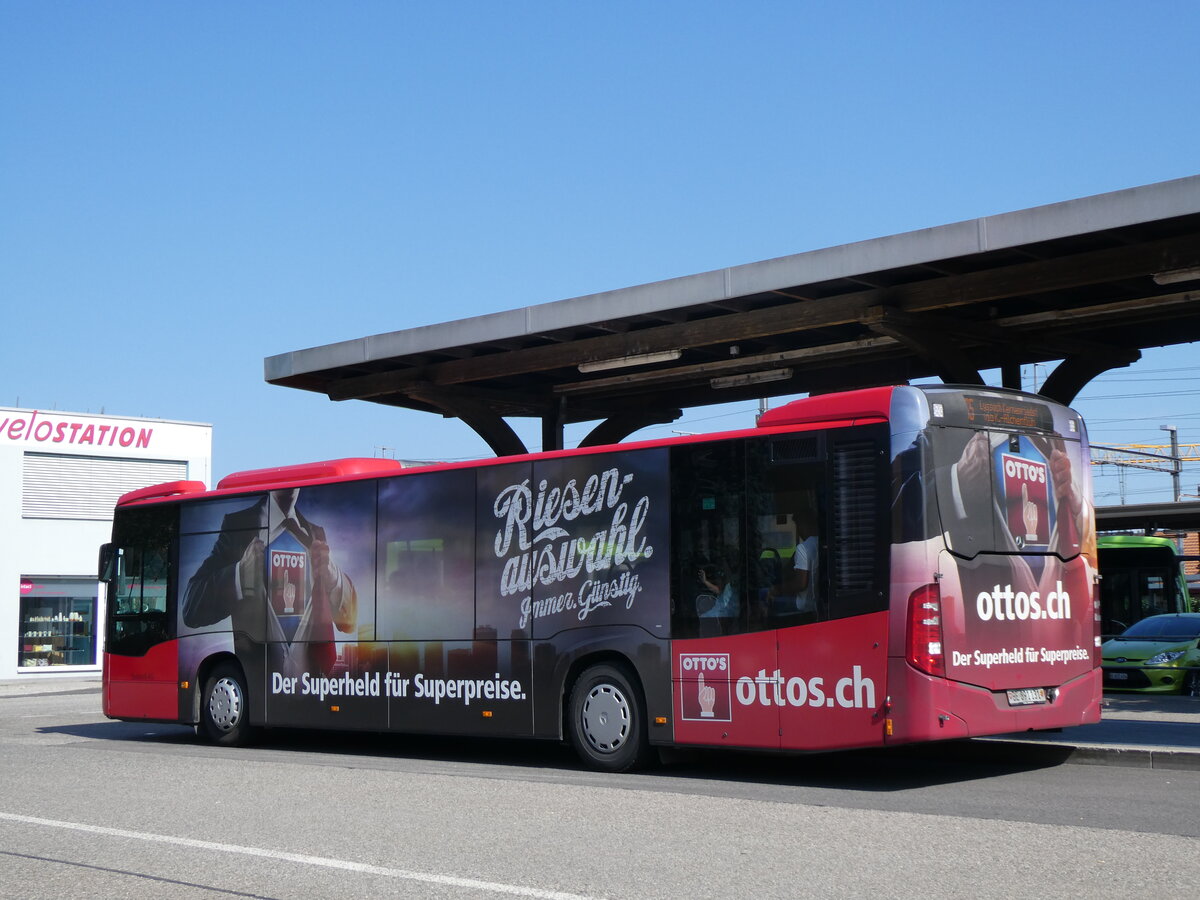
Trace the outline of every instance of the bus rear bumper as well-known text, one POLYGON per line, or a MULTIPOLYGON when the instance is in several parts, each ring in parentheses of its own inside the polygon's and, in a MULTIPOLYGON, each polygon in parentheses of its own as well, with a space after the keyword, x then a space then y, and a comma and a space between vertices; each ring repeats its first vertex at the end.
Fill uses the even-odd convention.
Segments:
POLYGON ((896 703, 891 712, 891 726, 887 744, 955 739, 1065 728, 1099 722, 1101 707, 1101 674, 1099 668, 1048 690, 1045 702, 1022 703, 1010 697, 1007 690, 994 690, 929 676, 915 670, 903 660, 892 660, 889 682, 893 696, 914 698, 909 705, 913 710, 927 710, 918 718, 906 715, 902 703, 896 703), (896 690, 897 684, 904 684, 903 690, 896 690))

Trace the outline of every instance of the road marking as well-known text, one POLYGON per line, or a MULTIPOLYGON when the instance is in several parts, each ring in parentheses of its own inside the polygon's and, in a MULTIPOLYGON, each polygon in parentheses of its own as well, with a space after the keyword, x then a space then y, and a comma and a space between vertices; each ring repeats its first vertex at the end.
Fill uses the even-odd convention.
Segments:
POLYGON ((233 853, 296 863, 445 886, 461 887, 542 900, 600 900, 590 896, 459 877, 378 866, 345 860, 149 833, 0 812, 0 820, 166 844, 225 853, 233 853))

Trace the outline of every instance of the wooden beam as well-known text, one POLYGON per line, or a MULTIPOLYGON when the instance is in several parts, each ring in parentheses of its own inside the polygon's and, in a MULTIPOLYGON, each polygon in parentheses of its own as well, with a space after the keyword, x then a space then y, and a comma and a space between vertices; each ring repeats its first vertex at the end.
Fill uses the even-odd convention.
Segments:
POLYGON ((899 345, 893 338, 880 336, 845 342, 771 353, 742 356, 731 359, 607 377, 556 385, 552 389, 555 393, 571 396, 604 393, 630 387, 650 387, 691 381, 701 383, 712 377, 747 373, 776 367, 781 364, 799 362, 816 362, 826 359, 841 358, 899 345))
POLYGON ((1036 354, 1048 359, 1060 359, 1073 354, 1110 354, 1114 349, 1107 345, 1074 338, 1068 334, 1047 336, 1043 329, 1032 334, 1015 330, 1016 317, 977 321, 957 320, 944 315, 924 314, 917 316, 898 310, 883 307, 874 309, 864 321, 868 328, 890 335, 888 328, 926 335, 926 340, 937 340, 958 345, 969 344, 1007 346, 1018 346, 1025 351, 1024 355, 1036 354))
POLYGON ((542 426, 542 448, 543 452, 563 449, 563 434, 566 417, 566 397, 560 397, 553 411, 545 413, 541 418, 542 426))
POLYGON ((935 325, 927 328, 924 317, 916 318, 905 313, 886 309, 878 309, 867 324, 871 330, 890 337, 903 344, 931 365, 945 383, 980 385, 984 384, 977 367, 963 350, 960 341, 950 339, 950 335, 939 330, 935 325))
POLYGON ((591 447, 617 443, 639 429, 652 425, 667 424, 676 420, 682 415, 682 409, 677 408, 662 410, 641 410, 629 412, 614 416, 602 422, 590 431, 580 442, 578 447, 591 447))
POLYGON ((1096 376, 1114 368, 1127 366, 1141 357, 1140 351, 1134 351, 1131 355, 1113 355, 1103 356, 1090 354, 1070 357, 1062 361, 1049 376, 1039 390, 1040 394, 1061 403, 1069 405, 1083 388, 1096 376))
POLYGON ((522 440, 501 416, 487 405, 455 391, 449 391, 433 386, 415 386, 408 391, 409 395, 442 411, 444 415, 462 420, 484 440, 497 456, 521 455, 528 452, 522 440))

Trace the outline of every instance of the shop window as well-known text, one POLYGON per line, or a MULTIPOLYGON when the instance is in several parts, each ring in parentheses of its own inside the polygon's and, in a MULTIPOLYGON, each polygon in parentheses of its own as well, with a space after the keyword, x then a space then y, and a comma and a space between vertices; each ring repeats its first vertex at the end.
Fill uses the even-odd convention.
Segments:
POLYGON ((18 666, 24 669, 63 666, 87 666, 96 664, 96 640, 97 582, 78 579, 34 577, 22 576, 20 589, 18 666))

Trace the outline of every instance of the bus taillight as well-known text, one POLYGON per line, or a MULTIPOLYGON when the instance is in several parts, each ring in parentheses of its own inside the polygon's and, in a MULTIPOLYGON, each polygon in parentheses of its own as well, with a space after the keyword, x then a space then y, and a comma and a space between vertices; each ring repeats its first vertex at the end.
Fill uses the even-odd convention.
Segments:
POLYGON ((942 634, 940 589, 935 582, 923 586, 912 592, 909 597, 907 631, 907 661, 919 670, 931 675, 944 676, 945 672, 942 634))

